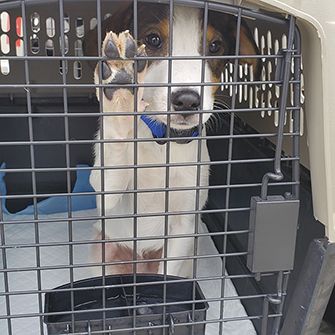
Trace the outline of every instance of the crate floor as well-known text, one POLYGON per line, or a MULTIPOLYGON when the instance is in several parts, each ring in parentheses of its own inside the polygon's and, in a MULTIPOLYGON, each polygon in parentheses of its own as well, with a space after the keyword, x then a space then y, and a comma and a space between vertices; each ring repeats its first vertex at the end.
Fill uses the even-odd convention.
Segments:
MULTIPOLYGON (((11 320, 12 334, 19 335, 35 335, 41 333, 39 315, 31 317, 36 313, 43 312, 44 305, 43 296, 41 302, 38 295, 29 293, 40 288, 44 290, 51 289, 63 284, 70 282, 70 271, 64 267, 71 263, 80 267, 73 270, 74 281, 92 277, 94 272, 91 267, 84 266, 90 262, 90 242, 94 237, 95 233, 92 220, 80 220, 80 217, 91 217, 95 215, 95 211, 84 211, 73 214, 79 219, 72 223, 73 241, 88 241, 87 244, 73 246, 73 260, 70 256, 69 247, 66 243, 69 239, 69 230, 68 223, 64 221, 58 222, 52 222, 52 220, 66 217, 66 214, 51 215, 40 217, 40 219, 48 219, 49 223, 38 223, 39 242, 41 246, 38 251, 36 247, 14 247, 6 250, 6 268, 11 269, 25 269, 25 271, 8 272, 8 289, 11 294, 9 298, 10 314, 18 316, 11 320), (39 272, 31 269, 39 265, 44 268, 39 272), (55 246, 44 246, 48 243, 59 244, 55 246), (40 265, 36 262, 40 259, 40 265)), ((228 278, 225 282, 225 296, 234 298, 224 302, 224 318, 238 318, 238 320, 224 323, 224 335, 251 335, 256 334, 252 322, 248 320, 245 310, 237 296, 233 283, 228 278)), ((11 216, 13 223, 5 225, 5 245, 17 244, 24 245, 35 245, 35 225, 31 223, 19 224, 19 220, 28 221, 32 217, 20 216, 11 216)), ((222 272, 222 264, 220 256, 199 260, 197 277, 221 276, 222 272)), ((221 280, 200 281, 200 285, 207 299, 217 298, 221 296, 221 280)), ((199 238, 199 255, 214 255, 218 252, 209 236, 199 238)), ((207 315, 207 320, 220 319, 220 308, 221 302, 209 302, 209 309, 207 315)), ((219 323, 209 323, 206 328, 206 335, 219 335, 219 323)), ((0 319, 0 335, 9 335, 6 319, 0 319)), ((6 299, 3 294, 0 298, 0 315, 6 315, 6 299)), ((5 279, 3 273, 0 273, 0 292, 5 292, 5 279)), ((0 267, 4 266, 1 253, 0 267)), ((203 225, 202 230, 207 230, 203 225)), ((47 334, 45 328, 43 334, 47 334)))

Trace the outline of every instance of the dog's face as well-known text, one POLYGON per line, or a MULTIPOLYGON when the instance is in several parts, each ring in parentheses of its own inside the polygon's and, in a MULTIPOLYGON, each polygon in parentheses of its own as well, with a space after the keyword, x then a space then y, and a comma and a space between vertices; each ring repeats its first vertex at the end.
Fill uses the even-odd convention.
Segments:
MULTIPOLYGON (((168 5, 144 3, 139 2, 137 15, 138 27, 138 40, 140 44, 145 44, 148 56, 162 57, 171 55, 185 57, 189 56, 194 57, 206 55, 211 56, 235 55, 236 35, 236 17, 224 14, 209 11, 205 42, 204 35, 203 10, 179 5, 174 6, 173 21, 173 26, 170 30, 169 9, 168 5)), ((151 117, 167 124, 167 111, 176 111, 180 113, 170 115, 170 126, 177 129, 186 129, 191 128, 199 124, 199 111, 206 111, 202 115, 201 120, 203 124, 210 118, 213 107, 215 94, 218 86, 214 85, 200 87, 203 83, 220 83, 221 74, 227 61, 222 59, 211 59, 203 61, 199 59, 174 59, 170 60, 150 60, 145 79, 145 83, 154 85, 145 88, 143 98, 149 104, 146 110, 160 113, 151 117), (168 82, 172 84, 169 96, 169 90, 167 86, 168 82)), ((112 16, 103 23, 102 32, 109 31, 119 32, 126 29, 133 30, 132 6, 112 16)), ((243 22, 240 31, 240 46, 239 55, 252 55, 257 54, 257 48, 247 27, 243 22)), ((96 31, 86 45, 86 54, 93 55, 92 50, 96 49, 96 31)), ((239 62, 253 64, 255 71, 257 67, 257 60, 245 58, 239 62)))

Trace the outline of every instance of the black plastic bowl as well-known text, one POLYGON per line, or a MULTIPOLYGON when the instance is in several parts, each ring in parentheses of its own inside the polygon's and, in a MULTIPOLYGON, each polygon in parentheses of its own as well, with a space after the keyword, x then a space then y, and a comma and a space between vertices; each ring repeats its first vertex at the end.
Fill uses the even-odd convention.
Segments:
MULTIPOLYGON (((195 298, 193 304, 193 282, 178 282, 183 278, 167 276, 164 286, 164 275, 136 275, 136 285, 134 285, 134 275, 114 275, 105 277, 105 285, 103 286, 103 277, 98 277, 74 282, 71 290, 71 285, 67 284, 56 288, 45 295, 45 314, 44 321, 47 326, 49 335, 94 331, 101 331, 105 322, 105 330, 115 330, 119 329, 121 334, 133 334, 132 330, 126 331, 120 331, 124 329, 132 329, 134 319, 134 309, 136 314, 136 328, 141 328, 135 334, 151 334, 158 335, 163 333, 163 325, 176 335, 189 334, 192 323, 192 315, 195 322, 205 321, 208 305, 198 284, 195 282, 195 298), (136 297, 136 307, 134 308, 134 297, 136 297), (164 305, 165 307, 165 320, 164 317, 164 305), (192 311, 194 305, 194 316, 192 311)), ((205 324, 194 325, 194 334, 203 335, 205 331, 205 324)))

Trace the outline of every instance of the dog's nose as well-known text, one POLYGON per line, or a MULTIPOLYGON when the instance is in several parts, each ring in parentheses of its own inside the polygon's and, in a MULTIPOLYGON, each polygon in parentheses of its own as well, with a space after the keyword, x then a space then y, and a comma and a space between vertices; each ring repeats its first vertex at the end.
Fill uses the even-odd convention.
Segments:
POLYGON ((175 111, 192 111, 199 110, 201 101, 200 96, 196 91, 188 89, 184 89, 186 90, 179 90, 175 92, 172 93, 172 97, 171 101, 175 111))

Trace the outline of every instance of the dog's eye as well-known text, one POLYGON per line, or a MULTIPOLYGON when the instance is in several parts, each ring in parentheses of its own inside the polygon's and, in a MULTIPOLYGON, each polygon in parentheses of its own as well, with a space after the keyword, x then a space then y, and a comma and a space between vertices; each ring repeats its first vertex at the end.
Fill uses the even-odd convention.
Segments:
POLYGON ((150 47, 158 49, 162 46, 162 42, 161 38, 158 34, 154 33, 150 33, 152 34, 147 35, 145 39, 147 45, 150 47))
POLYGON ((212 41, 209 45, 209 52, 213 54, 215 54, 219 52, 220 50, 221 52, 222 46, 222 42, 219 40, 214 40, 216 41, 212 41))

